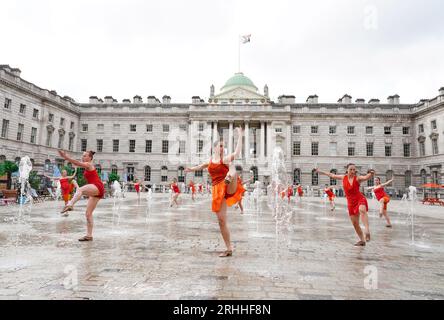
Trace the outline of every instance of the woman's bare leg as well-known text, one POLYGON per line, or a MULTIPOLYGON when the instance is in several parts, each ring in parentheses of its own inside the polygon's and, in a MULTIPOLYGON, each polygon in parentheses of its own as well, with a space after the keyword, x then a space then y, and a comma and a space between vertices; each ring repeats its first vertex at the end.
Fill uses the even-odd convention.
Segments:
POLYGON ((96 207, 98 202, 99 202, 100 198, 94 197, 95 196, 90 196, 87 203, 86 212, 85 217, 86 215, 87 225, 87 237, 91 237, 92 239, 93 225, 93 213, 96 207))
POLYGON ((354 216, 350 216, 350 219, 355 230, 355 231, 360 239, 360 241, 365 242, 365 239, 364 234, 360 226, 359 219, 359 215, 352 215, 354 216))
POLYGON ((219 225, 221 233, 222 236, 228 251, 232 251, 233 249, 232 244, 231 246, 230 234, 227 223, 227 205, 225 201, 223 201, 220 211, 216 213, 217 215, 219 225))
POLYGON ((238 203, 238 205, 240 209, 241 214, 245 213, 244 212, 244 209, 242 203, 242 198, 238 203))
POLYGON ((238 175, 235 169, 234 165, 230 165, 230 170, 227 175, 230 175, 231 177, 230 183, 228 184, 227 189, 227 193, 229 194, 233 194, 236 192, 237 188, 237 182, 238 175), (232 172, 231 168, 234 168, 234 172, 232 172))
POLYGON ((99 191, 97 187, 95 185, 91 184, 89 184, 82 186, 83 187, 77 189, 76 192, 71 200, 68 204, 70 206, 74 206, 75 203, 80 200, 82 196, 84 196, 93 197, 99 195, 99 191))
POLYGON ((361 216, 361 218, 364 224, 365 228, 366 240, 369 241, 370 241, 370 233, 368 217, 367 211, 365 206, 364 205, 360 205, 362 206, 359 206, 359 212, 361 216))

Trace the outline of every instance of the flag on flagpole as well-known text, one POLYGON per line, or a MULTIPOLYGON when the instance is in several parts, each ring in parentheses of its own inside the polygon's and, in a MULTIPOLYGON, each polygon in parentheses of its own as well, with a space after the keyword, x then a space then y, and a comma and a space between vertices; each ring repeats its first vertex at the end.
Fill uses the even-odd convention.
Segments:
POLYGON ((250 42, 251 40, 251 34, 247 35, 245 35, 241 36, 241 40, 242 44, 245 44, 250 42))

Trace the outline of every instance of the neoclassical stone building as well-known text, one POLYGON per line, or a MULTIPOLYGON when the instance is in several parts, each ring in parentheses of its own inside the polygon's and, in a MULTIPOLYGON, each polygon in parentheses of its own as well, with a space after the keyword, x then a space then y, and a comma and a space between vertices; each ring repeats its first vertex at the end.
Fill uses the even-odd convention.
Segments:
POLYGON ((401 104, 399 95, 390 96, 384 104, 377 99, 355 99, 346 94, 336 103, 319 103, 317 94, 308 97, 304 103, 297 103, 293 95, 281 95, 276 102, 270 99, 267 85, 262 93, 247 76, 238 72, 226 82, 218 93, 212 84, 208 101, 195 95, 190 102, 174 103, 166 94, 161 100, 151 95, 145 99, 137 95, 119 102, 111 96, 100 98, 91 96, 88 103, 79 103, 67 96, 62 97, 55 92, 43 89, 21 78, 20 69, 0 65, 0 104, 1 116, 0 159, 14 160, 27 154, 32 158, 36 169, 42 172, 54 164, 62 165, 64 161, 57 156, 57 148, 68 149, 79 158, 82 150, 97 150, 96 162, 102 171, 115 172, 130 179, 138 178, 150 184, 166 184, 174 177, 187 182, 191 179, 200 182, 207 182, 207 172, 184 176, 183 168, 208 160, 213 140, 223 136, 227 150, 233 150, 237 139, 234 128, 241 125, 245 130, 242 159, 236 161, 236 165, 246 178, 253 174, 266 184, 270 179, 271 154, 276 145, 284 150, 287 171, 292 180, 307 185, 320 186, 331 181, 325 177, 318 177, 313 171, 314 166, 343 173, 346 163, 354 162, 362 172, 373 167, 383 179, 395 176, 394 188, 401 190, 410 184, 419 185, 424 182, 444 183, 444 88, 440 88, 438 96, 411 104, 401 104))

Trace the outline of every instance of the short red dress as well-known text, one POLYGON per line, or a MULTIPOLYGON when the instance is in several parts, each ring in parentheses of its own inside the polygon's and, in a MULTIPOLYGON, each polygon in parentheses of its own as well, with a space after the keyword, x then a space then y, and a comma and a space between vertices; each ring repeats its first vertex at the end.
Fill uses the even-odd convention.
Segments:
POLYGON ((179 194, 180 192, 180 190, 177 184, 173 183, 175 184, 172 184, 172 188, 174 193, 179 194))
POLYGON ((134 186, 137 193, 141 192, 140 191, 140 183, 135 183, 134 186))
POLYGON ((100 198, 104 198, 105 191, 104 186, 100 178, 97 173, 96 169, 90 171, 86 170, 84 172, 84 177, 86 180, 88 184, 92 184, 96 186, 99 191, 99 194, 96 196, 94 197, 100 198))
POLYGON ((386 193, 384 189, 384 187, 379 187, 381 188, 374 189, 374 192, 377 199, 379 202, 382 198, 383 200, 384 206, 384 210, 387 210, 387 205, 390 201, 390 198, 386 193))
POLYGON ((303 190, 301 186, 300 185, 297 189, 298 194, 301 198, 303 195, 303 190))
POLYGON ((367 200, 364 195, 360 191, 360 185, 358 181, 356 175, 353 179, 352 186, 350 183, 347 174, 343 180, 343 186, 344 190, 347 200, 349 215, 351 216, 359 214, 359 207, 364 204, 368 212, 368 204, 367 200))
POLYGON ((71 184, 68 178, 62 178, 60 179, 59 180, 60 184, 63 198, 65 202, 69 201, 70 199, 70 195, 72 191, 71 184))
POLYGON ((324 191, 327 195, 329 200, 332 201, 333 201, 333 200, 335 196, 333 192, 332 192, 330 188, 326 188, 325 190, 324 188, 324 191))
POLYGON ((223 164, 222 160, 218 163, 214 163, 210 160, 208 171, 212 179, 212 212, 219 212, 224 200, 228 206, 232 206, 240 201, 245 190, 242 184, 240 179, 237 179, 237 188, 235 194, 227 194, 227 186, 224 181, 229 169, 227 165, 223 164))

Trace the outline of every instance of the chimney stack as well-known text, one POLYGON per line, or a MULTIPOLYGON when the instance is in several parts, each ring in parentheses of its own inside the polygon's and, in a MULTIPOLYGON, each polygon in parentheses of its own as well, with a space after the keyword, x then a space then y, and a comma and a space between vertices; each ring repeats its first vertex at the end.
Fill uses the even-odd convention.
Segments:
POLYGON ((350 95, 346 94, 342 97, 342 98, 338 100, 339 103, 346 104, 351 104, 352 102, 352 97, 350 95))
POLYGON ((154 96, 148 96, 147 101, 148 104, 156 104, 158 101, 158 99, 154 96))
POLYGON ((95 104, 99 103, 99 100, 97 96, 90 96, 89 99, 89 103, 91 104, 95 104))
POLYGON ((282 95, 278 97, 278 99, 279 103, 284 104, 294 104, 295 102, 295 96, 293 95, 282 95))
POLYGON ((131 100, 129 99, 123 99, 123 101, 121 102, 126 103, 131 103, 131 100))
POLYGON ((357 99, 356 99, 355 103, 358 104, 365 104, 365 99, 359 98, 357 99))
POLYGON ((379 104, 380 102, 380 100, 378 99, 370 99, 369 102, 369 104, 379 104))
POLYGON ((393 103, 398 105, 399 103, 400 105, 400 96, 397 94, 396 93, 393 97, 393 103))
POLYGON ((115 100, 112 96, 105 96, 105 103, 108 104, 113 104, 115 100))
POLYGON ((142 97, 138 95, 137 95, 133 97, 133 101, 136 105, 137 104, 143 103, 142 97))
POLYGON ((162 99, 162 103, 165 104, 170 104, 171 102, 171 97, 167 95, 164 95, 162 99))
POLYGON ((193 96, 192 99, 192 104, 200 104, 201 102, 201 98, 198 96, 193 96))
POLYGON ((444 87, 441 87, 439 90, 439 94, 440 96, 444 96, 444 87))

